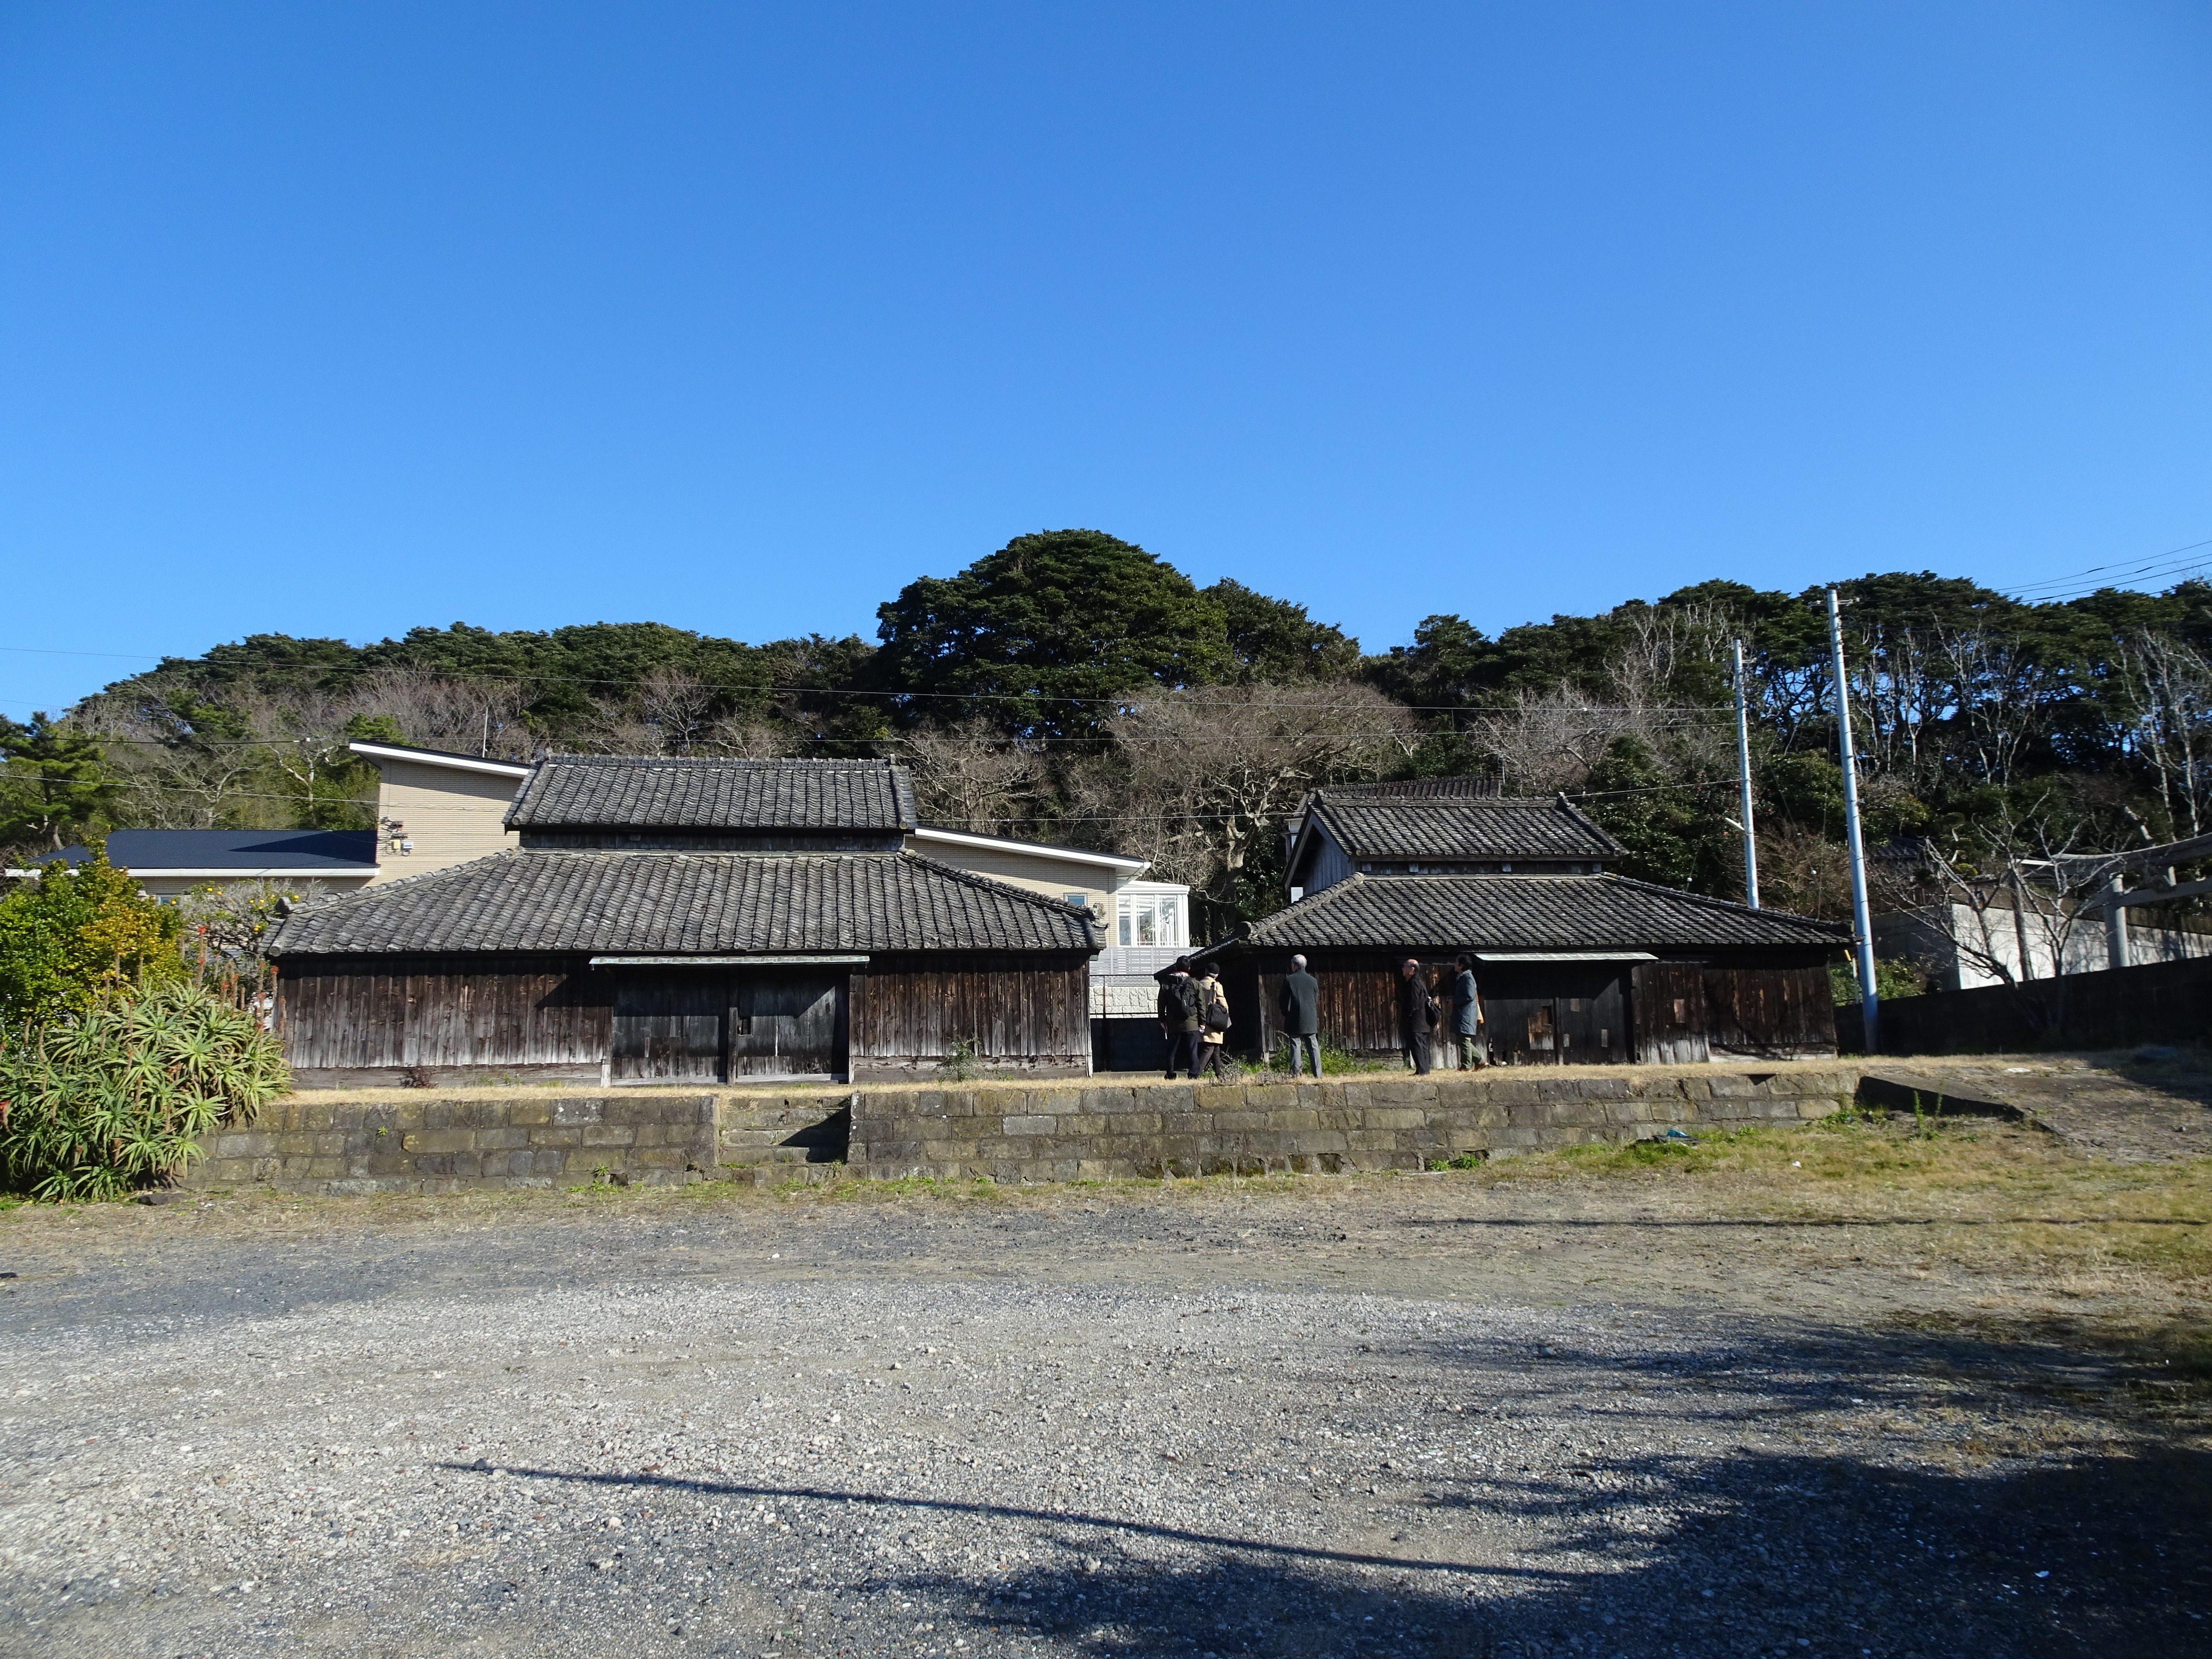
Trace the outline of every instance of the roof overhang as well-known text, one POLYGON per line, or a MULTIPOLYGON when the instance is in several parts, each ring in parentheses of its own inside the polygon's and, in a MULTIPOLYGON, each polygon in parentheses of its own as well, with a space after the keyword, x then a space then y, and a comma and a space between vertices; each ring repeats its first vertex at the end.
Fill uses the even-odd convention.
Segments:
POLYGON ((594 956, 588 959, 591 967, 685 967, 865 964, 872 959, 866 954, 741 954, 689 956, 677 955, 594 956))
POLYGON ((1477 961, 1487 963, 1650 962, 1659 959, 1654 952, 1627 950, 1544 951, 1480 951, 1470 952, 1477 961))
POLYGON ((1150 860, 1091 851, 919 826, 905 833, 914 839, 988 850, 1001 850, 1135 872, 1149 868, 1150 860))
MULTIPOLYGON (((296 867, 235 867, 194 868, 131 866, 123 866, 133 878, 192 879, 266 879, 367 878, 377 875, 380 866, 374 864, 296 867)), ((27 878, 39 873, 39 870, 9 868, 4 873, 11 878, 27 878)), ((64 869, 72 874, 78 866, 68 864, 64 869)))
POLYGON ((528 763, 492 760, 356 740, 347 744, 349 750, 372 761, 394 761, 520 781, 528 776, 533 768, 528 763))

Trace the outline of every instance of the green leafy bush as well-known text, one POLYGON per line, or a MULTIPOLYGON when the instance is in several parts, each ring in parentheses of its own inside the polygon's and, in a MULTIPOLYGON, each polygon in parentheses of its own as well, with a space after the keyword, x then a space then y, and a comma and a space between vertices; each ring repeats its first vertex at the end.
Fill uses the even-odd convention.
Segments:
POLYGON ((0 900, 0 1019, 42 1023, 86 1011, 102 997, 129 985, 185 980, 189 971, 178 948, 181 919, 176 908, 143 896, 129 871, 109 866, 103 853, 72 869, 55 860, 44 865, 36 878, 19 883, 0 900))
POLYGON ((116 989, 72 1015, 17 1029, 0 1046, 0 1163, 10 1188, 53 1201, 113 1199, 135 1188, 171 1182, 198 1152, 197 1139, 230 1121, 249 1121, 256 1108, 289 1091, 290 1081, 278 1039, 262 1025, 260 987, 241 995, 186 981, 116 989))

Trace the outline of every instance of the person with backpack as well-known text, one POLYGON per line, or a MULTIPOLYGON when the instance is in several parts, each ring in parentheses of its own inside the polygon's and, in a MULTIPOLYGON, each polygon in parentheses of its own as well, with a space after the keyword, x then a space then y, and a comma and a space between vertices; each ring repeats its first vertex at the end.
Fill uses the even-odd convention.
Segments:
POLYGON ((1199 1074, 1200 1039, 1203 1029, 1201 994, 1190 975, 1188 962, 1178 961, 1164 978, 1158 1000, 1158 1012, 1167 1042, 1166 1079, 1174 1079, 1179 1069, 1186 1070, 1194 1082, 1199 1074))
POLYGON ((1217 967, 1209 963, 1198 982, 1201 1002, 1200 1072, 1224 1083, 1229 1080, 1225 1060, 1225 1036, 1233 1022, 1217 967))
POLYGON ((1487 1063, 1482 1040, 1483 1017, 1472 956, 1463 953, 1455 957, 1457 972, 1454 988, 1454 1033, 1458 1042, 1460 1070, 1480 1069, 1487 1063))
POLYGON ((1409 958, 1402 963, 1399 1000, 1401 1035, 1411 1066, 1417 1075, 1428 1075, 1431 1068, 1430 1035, 1440 1011, 1417 960, 1409 958))

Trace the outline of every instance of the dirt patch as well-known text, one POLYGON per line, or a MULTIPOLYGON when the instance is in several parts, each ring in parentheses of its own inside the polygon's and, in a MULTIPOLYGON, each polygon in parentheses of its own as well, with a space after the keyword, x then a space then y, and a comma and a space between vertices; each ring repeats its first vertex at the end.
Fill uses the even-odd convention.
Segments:
POLYGON ((2212 1058, 2201 1049, 2151 1048, 2118 1054, 2087 1055, 1995 1055, 1967 1060, 1908 1060, 1869 1067, 1869 1076, 1923 1097, 1927 1110, 1995 1104, 2049 1132, 2081 1156, 2121 1162, 2180 1161, 2212 1156, 2212 1058))

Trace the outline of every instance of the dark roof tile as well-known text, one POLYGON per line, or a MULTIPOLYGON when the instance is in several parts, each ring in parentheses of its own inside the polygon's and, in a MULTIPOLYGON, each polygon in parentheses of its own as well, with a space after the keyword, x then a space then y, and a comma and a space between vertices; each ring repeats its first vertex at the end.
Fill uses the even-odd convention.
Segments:
POLYGON ((1625 849, 1595 823, 1563 799, 1538 798, 1472 798, 1388 799, 1347 791, 1323 790, 1313 798, 1312 811, 1349 854, 1357 859, 1537 859, 1606 860, 1623 856, 1625 849))
POLYGON ((562 757, 539 761, 520 790, 505 820, 515 830, 638 830, 870 831, 895 835, 913 828, 916 820, 910 782, 904 769, 883 761, 703 759, 645 757, 562 757))
POLYGON ((1754 910, 1734 902, 1613 876, 1467 876, 1354 877, 1262 920, 1251 929, 1249 943, 1269 948, 1650 949, 1715 946, 1841 946, 1850 942, 1849 927, 1772 910, 1754 910))
POLYGON ((698 954, 796 951, 1091 951, 1095 942, 1086 910, 907 854, 789 854, 520 850, 302 906, 282 927, 273 951, 284 957, 386 953, 579 952, 698 954))

